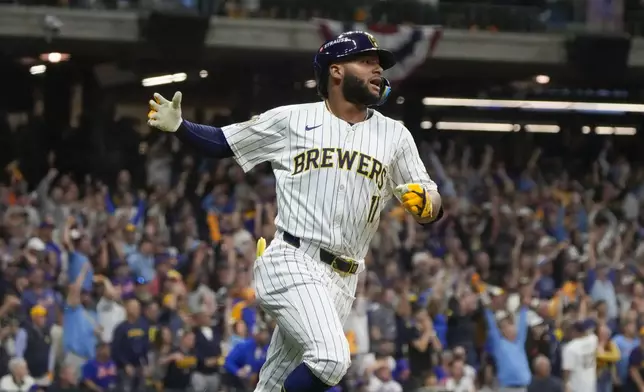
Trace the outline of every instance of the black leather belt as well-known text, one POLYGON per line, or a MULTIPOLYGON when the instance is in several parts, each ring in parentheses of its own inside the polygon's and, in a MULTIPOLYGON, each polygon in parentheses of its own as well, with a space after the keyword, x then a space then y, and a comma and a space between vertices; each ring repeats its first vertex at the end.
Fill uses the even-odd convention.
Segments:
MULTIPOLYGON (((329 265, 338 272, 349 274, 353 274, 357 273, 359 264, 357 261, 340 257, 333 254, 323 249, 319 249, 320 260, 329 265)), ((287 232, 283 232, 283 240, 295 248, 300 248, 301 244, 301 239, 287 232)))

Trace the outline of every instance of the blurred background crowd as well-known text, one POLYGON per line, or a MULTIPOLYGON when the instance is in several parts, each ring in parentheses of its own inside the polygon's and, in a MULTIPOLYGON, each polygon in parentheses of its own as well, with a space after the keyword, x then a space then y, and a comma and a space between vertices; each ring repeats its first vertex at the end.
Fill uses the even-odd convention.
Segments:
MULTIPOLYGON (((29 390, 32 384, 52 390, 188 390, 251 390, 262 365, 273 322, 254 305, 251 284, 256 237, 272 238, 275 212, 274 180, 268 167, 259 167, 246 177, 232 160, 203 160, 188 151, 173 137, 154 133, 148 137, 149 149, 131 158, 141 159, 141 169, 121 169, 114 178, 101 179, 58 170, 57 155, 51 151, 46 176, 30 186, 15 161, 7 166, 0 189, 2 284, 0 371, 0 390, 29 390)), ((606 142, 587 163, 572 159, 572 149, 561 146, 562 157, 547 154, 524 137, 528 154, 511 155, 501 145, 473 145, 461 138, 433 138, 418 145, 432 177, 440 184, 446 215, 437 225, 419 227, 394 202, 386 210, 366 261, 368 271, 362 274, 356 300, 345 330, 355 360, 341 390, 413 390, 423 386, 458 391, 497 390, 501 378, 494 337, 500 333, 513 341, 512 325, 521 338, 521 354, 511 361, 523 361, 533 383, 561 374, 561 350, 578 318, 592 318, 603 349, 615 353, 597 369, 600 380, 616 387, 628 383, 628 356, 639 343, 638 330, 644 310, 642 223, 640 212, 643 170, 606 142), (529 308, 525 321, 517 316, 523 304, 529 308)))
POLYGON ((185 118, 218 126, 243 121, 274 106, 317 100, 310 70, 313 49, 301 50, 318 24, 303 22, 313 17, 331 18, 353 29, 352 21, 366 21, 393 44, 406 69, 383 113, 404 122, 416 139, 421 156, 443 197, 445 218, 429 227, 415 224, 394 201, 384 210, 345 330, 352 354, 352 368, 334 392, 448 391, 453 392, 594 392, 564 387, 563 347, 582 334, 597 335, 600 347, 589 365, 597 376, 597 392, 644 392, 644 212, 643 122, 641 40, 642 2, 632 0, 483 1, 475 4, 451 0, 360 1, 266 0, 153 2, 152 1, 10 1, 0 7, 0 105, 0 392, 55 391, 110 392, 253 391, 275 323, 256 306, 251 281, 258 237, 272 241, 276 213, 274 181, 270 166, 261 165, 247 175, 231 160, 205 159, 170 136, 150 131, 145 124, 146 104, 153 90, 168 96, 180 88, 185 94, 185 118), (122 9, 136 13, 140 9, 185 8, 220 17, 208 35, 208 49, 180 39, 168 25, 186 34, 192 21, 160 20, 171 34, 154 43, 152 36, 134 36, 137 42, 74 37, 74 30, 97 24, 96 33, 105 31, 101 15, 110 21, 108 32, 119 35, 133 19, 107 10, 122 9), (563 51, 575 49, 555 37, 562 28, 570 36, 576 31, 609 32, 609 39, 579 50, 591 57, 539 62, 552 53, 535 49, 545 34, 563 51), (446 52, 409 59, 429 45, 419 31, 399 26, 444 24, 446 52), (3 12, 24 12, 24 25, 33 27, 33 36, 3 31, 3 12), (216 40, 233 28, 241 46, 232 49, 216 40), (54 6, 30 20, 29 11, 15 5, 54 6), (265 46, 284 37, 294 53, 265 46), (592 103, 629 104, 604 110, 592 103), (611 49, 623 45, 625 59, 611 49), (166 74, 164 83, 148 76, 166 74), (534 109, 545 100, 548 111, 534 109), (450 106, 451 97, 464 102, 450 106))

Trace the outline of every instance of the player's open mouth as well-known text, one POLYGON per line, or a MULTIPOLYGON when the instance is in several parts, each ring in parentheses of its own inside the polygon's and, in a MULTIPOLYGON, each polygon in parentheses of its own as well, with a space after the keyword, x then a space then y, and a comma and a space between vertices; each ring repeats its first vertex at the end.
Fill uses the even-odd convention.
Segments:
POLYGON ((380 90, 381 82, 381 78, 374 78, 369 81, 369 84, 374 87, 379 91, 380 90))

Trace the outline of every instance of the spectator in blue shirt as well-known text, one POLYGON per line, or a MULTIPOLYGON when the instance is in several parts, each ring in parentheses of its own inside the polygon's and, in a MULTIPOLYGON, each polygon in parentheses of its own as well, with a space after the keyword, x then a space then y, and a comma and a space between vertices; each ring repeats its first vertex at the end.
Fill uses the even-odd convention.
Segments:
POLYGON ((68 282, 74 282, 79 275, 83 266, 88 265, 89 267, 85 275, 84 281, 82 283, 82 289, 88 291, 92 291, 93 279, 93 269, 88 257, 92 252, 92 245, 89 238, 77 229, 71 229, 75 222, 74 218, 70 217, 66 224, 63 235, 63 242, 69 253, 68 268, 68 282))
POLYGON ((447 346, 447 326, 448 318, 443 314, 436 314, 433 319, 434 329, 439 340, 443 348, 447 346))
POLYGON ((553 272, 553 268, 551 260, 544 256, 543 256, 537 261, 540 272, 540 276, 535 285, 535 289, 537 293, 538 298, 543 299, 548 299, 552 298, 556 290, 556 285, 554 280, 552 276, 553 272))
POLYGON ((614 286, 610 278, 608 265, 604 264, 599 264, 596 272, 597 276, 591 289, 590 295, 593 301, 605 301, 607 308, 609 320, 615 320, 618 315, 618 308, 617 299, 614 286))
POLYGON ((151 241, 147 239, 143 239, 139 247, 139 250, 130 254, 127 258, 127 262, 130 268, 135 275, 135 276, 143 278, 147 283, 153 280, 155 276, 155 261, 153 251, 153 245, 151 241))
POLYGON ((82 368, 82 376, 81 381, 89 390, 96 392, 107 392, 112 390, 115 388, 117 380, 117 371, 115 362, 110 357, 110 348, 108 343, 100 343, 96 349, 96 359, 90 359, 82 368))
POLYGON ((640 345, 640 340, 637 335, 637 326, 635 320, 631 320, 625 319, 622 325, 622 334, 619 334, 614 337, 613 341, 618 348, 620 353, 620 360, 617 362, 616 367, 618 379, 618 385, 625 385, 628 379, 629 366, 628 363, 631 352, 640 345))
POLYGON ((73 369, 76 378, 80 377, 81 368, 86 361, 95 357, 96 345, 98 341, 97 337, 100 332, 97 320, 96 313, 88 311, 87 308, 91 303, 91 298, 88 293, 82 291, 82 285, 90 268, 90 264, 84 264, 74 283, 70 285, 66 303, 64 307, 63 326, 63 347, 65 355, 63 363, 73 369))
POLYGON ((137 250, 136 225, 130 223, 126 225, 125 230, 123 249, 123 252, 126 258, 131 254, 135 253, 137 250))
MULTIPOLYGON (((497 318, 490 308, 485 309, 485 315, 488 327, 488 336, 491 346, 492 353, 497 367, 497 377, 500 388, 516 388, 518 389, 527 388, 531 381, 531 373, 528 359, 525 350, 525 344, 528 332, 527 315, 527 307, 531 298, 527 297, 523 299, 524 304, 519 312, 519 319, 516 326, 509 313, 502 311, 497 318)), ((483 301, 489 303, 489 297, 483 301)))
POLYGON ((126 217, 130 224, 138 225, 144 216, 146 205, 144 198, 145 195, 138 195, 141 196, 135 199, 134 195, 129 192, 125 192, 121 200, 121 204, 117 209, 108 190, 105 193, 105 207, 107 212, 118 217, 126 217))
POLYGON ((230 386, 238 388, 246 388, 254 385, 258 378, 259 372, 265 361, 271 334, 263 325, 254 336, 235 346, 226 357, 224 367, 228 373, 230 386))

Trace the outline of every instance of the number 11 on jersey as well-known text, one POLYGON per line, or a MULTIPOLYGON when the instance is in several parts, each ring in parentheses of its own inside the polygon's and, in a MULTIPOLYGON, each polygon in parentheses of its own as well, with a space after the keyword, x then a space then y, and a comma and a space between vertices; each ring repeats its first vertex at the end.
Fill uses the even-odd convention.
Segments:
POLYGON ((367 222, 371 224, 374 220, 376 215, 379 210, 379 204, 381 197, 379 196, 372 196, 368 214, 367 218, 367 222))

